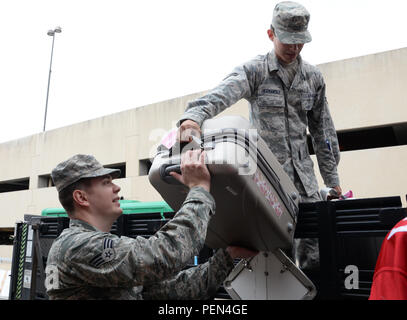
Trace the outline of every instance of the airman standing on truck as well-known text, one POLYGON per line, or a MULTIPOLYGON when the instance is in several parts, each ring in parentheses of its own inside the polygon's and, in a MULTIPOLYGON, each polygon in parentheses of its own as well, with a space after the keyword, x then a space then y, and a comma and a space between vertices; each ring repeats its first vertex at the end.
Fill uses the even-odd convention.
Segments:
MULTIPOLYGON (((309 129, 321 174, 327 187, 334 188, 340 197, 342 192, 337 171, 340 155, 337 136, 328 106, 325 83, 321 72, 315 67, 302 60, 300 53, 305 43, 309 43, 312 39, 308 29, 310 15, 306 8, 295 2, 285 1, 277 4, 274 9, 271 26, 267 33, 275 48, 265 55, 261 55, 237 67, 216 87, 204 96, 188 103, 186 110, 179 121, 178 138, 183 142, 188 142, 191 135, 199 135, 203 121, 213 117, 243 98, 249 102, 250 121, 260 134, 294 183, 301 197, 301 202, 312 202, 322 200, 319 193, 317 180, 314 171, 314 165, 309 153, 307 141, 307 128, 309 129)), ((317 240, 302 239, 296 246, 296 260, 301 268, 315 267, 319 264, 317 240)))

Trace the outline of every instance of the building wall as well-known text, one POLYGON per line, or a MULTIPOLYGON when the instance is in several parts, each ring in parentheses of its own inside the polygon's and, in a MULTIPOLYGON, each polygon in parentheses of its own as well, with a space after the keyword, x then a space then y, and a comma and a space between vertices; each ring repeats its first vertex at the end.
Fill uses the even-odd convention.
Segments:
POLYGON ((407 120, 407 114, 406 101, 403 96, 407 88, 407 48, 380 53, 324 64, 318 66, 323 73, 327 86, 327 95, 331 108, 331 112, 337 130, 341 130, 353 128, 366 127, 403 122, 407 120))
MULTIPOLYGON (((38 176, 49 174, 58 163, 77 153, 85 153, 92 154, 104 165, 126 162, 126 177, 116 181, 122 187, 121 194, 124 198, 146 201, 159 201, 161 197, 150 184, 146 175, 140 175, 139 160, 147 159, 152 156, 163 135, 175 126, 177 120, 183 112, 188 101, 200 96, 205 92, 202 92, 121 112, 12 141, 0 144, 0 182, 26 177, 30 177, 29 190, 0 193, 0 227, 11 227, 26 214, 40 214, 44 208, 60 206, 55 188, 38 188, 38 176)), ((319 65, 324 75, 327 86, 327 95, 331 111, 337 130, 341 130, 407 122, 407 109, 403 97, 407 81, 407 48, 319 65)), ((395 146, 393 147, 343 152, 339 168, 342 187, 344 191, 352 189, 357 197, 373 197, 401 195, 404 202, 406 190, 404 179, 406 175, 407 146, 395 146)), ((248 118, 247 102, 243 99, 220 115, 237 114, 248 118)), ((317 172, 321 188, 322 180, 317 172)))

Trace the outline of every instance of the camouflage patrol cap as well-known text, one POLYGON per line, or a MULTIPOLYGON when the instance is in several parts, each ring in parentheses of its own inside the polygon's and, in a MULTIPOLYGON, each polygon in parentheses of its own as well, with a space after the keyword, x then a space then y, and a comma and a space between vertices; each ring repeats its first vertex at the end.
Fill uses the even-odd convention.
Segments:
POLYGON ((58 192, 59 192, 68 186, 78 181, 83 178, 91 178, 104 176, 110 174, 113 178, 117 178, 120 174, 120 169, 113 169, 105 168, 91 155, 77 154, 67 160, 62 162, 55 167, 52 171, 51 176, 54 183, 56 187, 58 192))
POLYGON ((277 37, 283 44, 302 44, 311 42, 312 38, 308 30, 307 31, 310 15, 305 7, 298 3, 290 1, 284 1, 277 4, 274 9, 273 14, 272 25, 275 31, 277 37))

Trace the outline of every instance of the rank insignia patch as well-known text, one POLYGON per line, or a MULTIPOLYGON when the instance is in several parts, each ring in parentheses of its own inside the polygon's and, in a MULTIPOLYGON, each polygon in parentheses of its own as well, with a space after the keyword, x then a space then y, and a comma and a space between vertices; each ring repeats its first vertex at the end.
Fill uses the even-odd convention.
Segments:
POLYGON ((104 264, 105 263, 111 261, 115 258, 115 252, 113 248, 113 242, 110 238, 105 238, 103 244, 103 249, 102 253, 99 254, 92 258, 90 262, 91 265, 97 268, 104 264))

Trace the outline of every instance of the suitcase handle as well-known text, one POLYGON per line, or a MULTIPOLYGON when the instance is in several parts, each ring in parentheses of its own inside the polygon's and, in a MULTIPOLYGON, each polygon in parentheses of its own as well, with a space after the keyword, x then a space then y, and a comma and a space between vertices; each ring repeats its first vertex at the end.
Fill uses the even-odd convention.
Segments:
POLYGON ((188 150, 192 150, 199 149, 203 150, 203 142, 198 138, 194 136, 192 136, 192 141, 188 142, 181 142, 177 141, 169 150, 169 154, 170 156, 180 154, 184 151, 188 150))
POLYGON ((182 185, 180 182, 170 175, 170 172, 175 172, 179 174, 181 174, 180 164, 162 164, 159 171, 160 172, 160 176, 162 180, 169 184, 182 185))

